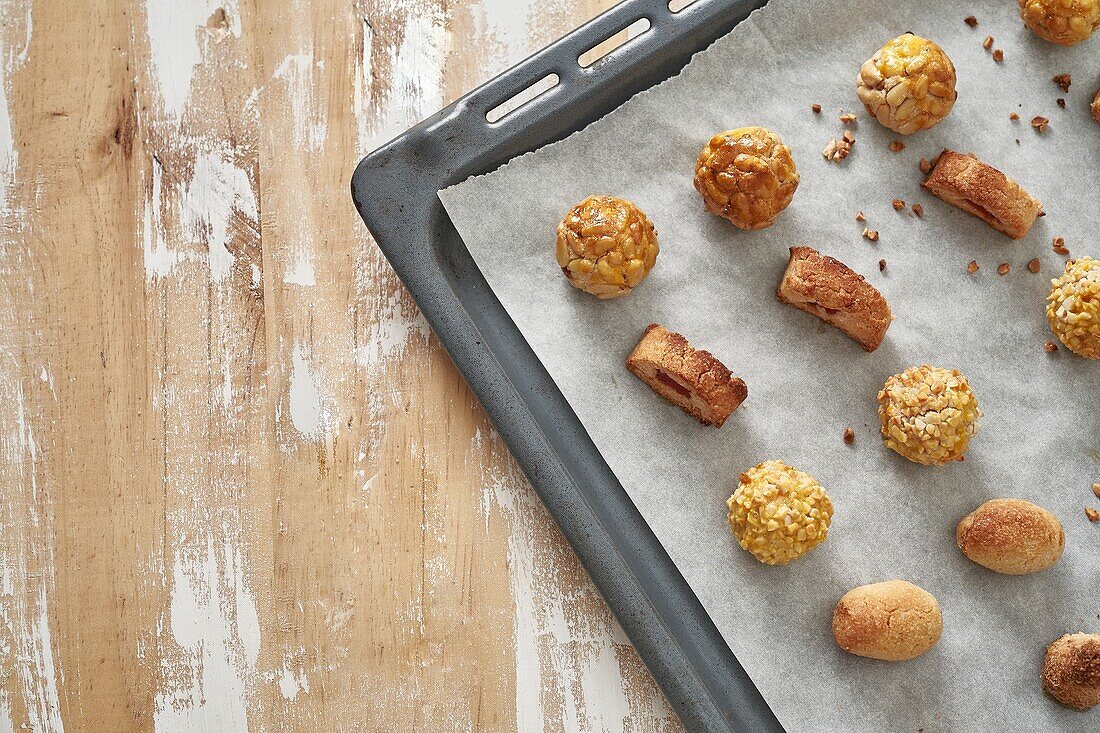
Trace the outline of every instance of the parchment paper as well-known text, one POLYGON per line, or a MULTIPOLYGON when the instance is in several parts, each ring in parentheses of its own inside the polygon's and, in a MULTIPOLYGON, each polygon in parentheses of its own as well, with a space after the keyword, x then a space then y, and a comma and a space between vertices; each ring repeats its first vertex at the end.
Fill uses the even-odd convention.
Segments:
POLYGON ((1100 713, 1065 710, 1041 694, 1039 673, 1046 644, 1065 632, 1100 631, 1100 526, 1088 523, 1082 508, 1098 505, 1089 488, 1100 476, 1100 365, 1067 352, 1048 354, 1043 300, 1064 259, 1051 252, 1052 236, 1063 236, 1073 254, 1100 257, 1100 129, 1086 109, 1100 78, 1100 37, 1066 50, 1038 40, 1022 26, 1011 0, 952 3, 774 0, 691 62, 678 77, 640 95, 580 133, 439 194, 492 288, 561 389, 608 462, 788 731, 1097 731, 1100 713), (604 303, 567 285, 553 258, 554 227, 571 206, 593 192, 625 196, 640 205, 657 225, 662 250, 652 274, 629 297, 604 303), (724 503, 742 470, 772 457, 810 472, 827 488, 837 508, 828 541, 787 567, 764 567, 736 545, 726 524, 724 503), (802 180, 790 208, 767 230, 745 233, 706 212, 691 182, 696 153, 712 133, 749 124, 771 127, 791 146, 802 180), (942 468, 914 465, 884 447, 878 433, 875 395, 889 375, 925 361, 967 373, 985 414, 965 461, 942 468), (957 66, 959 99, 949 118, 931 130, 906 138, 903 153, 888 152, 895 135, 866 116, 854 93, 856 70, 884 41, 908 30, 940 42, 957 66), (836 649, 829 627, 834 604, 852 586, 895 578, 909 579, 933 593, 943 606, 944 635, 933 651, 907 663, 888 663, 850 656, 836 649), (659 322, 714 353, 749 385, 749 398, 720 431, 702 426, 659 398, 626 371, 622 363, 649 322, 659 322), (776 302, 774 293, 792 245, 811 244, 863 274, 887 296, 897 318, 873 355, 812 316, 776 302), (1054 569, 1022 578, 997 575, 967 560, 954 545, 955 523, 982 502, 1001 495, 1031 500, 1055 512, 1066 529, 1066 553, 1054 569), (918 161, 947 147, 971 152, 1009 174, 1043 202, 1048 213, 1017 243, 921 191, 918 161), (828 140, 841 134, 840 110, 859 113, 854 152, 838 167, 819 155, 828 140), (894 197, 924 205, 923 221, 892 210, 894 197), (882 237, 876 245, 860 238, 859 209, 882 237), (999 65, 981 45, 987 34, 1006 55, 999 65), (1071 72, 1073 87, 1064 95, 1050 78, 1071 72), (1037 114, 1051 119, 1042 135, 1027 124, 1037 114), (854 447, 841 442, 846 425, 857 431, 854 447), (1042 274, 1027 272, 1030 258, 1040 257, 1042 274), (971 258, 982 265, 977 275, 966 274, 971 258), (997 276, 1000 262, 1012 263, 1011 274, 997 276), (962 22, 971 13, 980 19, 974 30, 962 22))

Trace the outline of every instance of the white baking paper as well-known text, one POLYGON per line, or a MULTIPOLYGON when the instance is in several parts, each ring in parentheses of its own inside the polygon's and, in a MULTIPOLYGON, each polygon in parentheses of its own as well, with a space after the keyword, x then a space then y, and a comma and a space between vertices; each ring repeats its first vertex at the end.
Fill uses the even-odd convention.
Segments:
POLYGON ((599 449, 789 733, 833 731, 1100 731, 1100 708, 1084 714, 1061 708, 1042 694, 1039 677, 1045 646, 1065 632, 1100 631, 1100 525, 1087 522, 1083 507, 1100 505, 1089 489, 1100 477, 1100 364, 1062 350, 1048 355, 1044 298, 1065 260, 1052 252, 1051 238, 1062 235, 1073 254, 1100 257, 1100 128, 1086 109, 1100 80, 1100 35, 1070 50, 1047 44, 1024 29, 1012 0, 955 3, 774 0, 693 60, 678 77, 647 91, 581 132, 439 194, 488 282, 583 422, 599 449), (637 203, 656 222, 662 250, 653 272, 629 297, 604 303, 569 286, 554 260, 554 227, 572 205, 594 192, 623 196, 637 203), (726 525, 725 503, 741 471, 774 457, 813 474, 829 492, 837 508, 827 543, 787 567, 765 567, 737 546, 726 525), (914 465, 885 448, 878 433, 876 393, 889 375, 923 362, 961 369, 969 378, 985 414, 965 461, 941 468, 914 465), (706 212, 692 184, 695 156, 712 133, 745 125, 771 127, 790 145, 802 179, 791 207, 767 230, 747 233, 706 212), (903 139, 905 151, 888 151, 896 136, 865 115, 853 85, 859 66, 887 39, 908 31, 937 40, 958 66, 958 101, 949 117, 933 129, 903 139), (944 613, 944 637, 930 653, 902 664, 845 655, 832 641, 830 621, 836 600, 856 585, 896 578, 913 581, 938 597, 944 613), (696 347, 709 349, 749 385, 749 398, 720 430, 704 427, 660 399, 624 369, 623 360, 651 321, 683 333, 696 347), (897 318, 873 355, 812 316, 777 302, 773 295, 793 245, 810 245, 843 261, 884 292, 897 318), (957 521, 985 500, 1001 496, 1028 499, 1055 512, 1066 529, 1066 552, 1055 568, 1029 577, 999 576, 965 559, 953 541, 957 521), (1015 242, 920 190, 919 162, 946 147, 976 155, 1007 173, 1043 202, 1046 212, 1025 239, 1015 242), (820 150, 843 131, 841 111, 858 112, 854 153, 841 165, 824 161, 820 150), (924 220, 892 210, 893 198, 923 205, 924 220), (877 244, 861 238, 858 210, 881 235, 877 244), (986 34, 1005 52, 999 65, 981 45, 986 34), (1073 74, 1068 95, 1051 81, 1058 73, 1073 74), (1028 124, 1036 114, 1051 119, 1041 135, 1028 124), (847 425, 857 432, 854 447, 841 441, 847 425), (1034 256, 1041 260, 1041 275, 1025 267, 1034 256), (980 21, 972 30, 962 20, 971 13, 980 21))

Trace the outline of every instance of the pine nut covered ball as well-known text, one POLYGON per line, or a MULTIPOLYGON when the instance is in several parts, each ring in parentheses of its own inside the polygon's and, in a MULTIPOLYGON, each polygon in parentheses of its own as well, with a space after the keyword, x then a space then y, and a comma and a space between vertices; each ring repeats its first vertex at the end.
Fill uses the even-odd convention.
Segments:
POLYGON ((726 131, 714 136, 701 151, 696 163, 694 185, 702 197, 708 211, 728 220, 741 229, 756 230, 768 227, 791 202, 799 183, 799 176, 789 149, 777 134, 763 127, 752 126, 726 131))
POLYGON ((574 207, 557 227, 556 259, 564 274, 574 286, 601 299, 612 299, 626 295, 643 280, 654 266, 659 250, 655 227, 642 210, 628 200, 611 196, 590 196, 574 207))
POLYGON ((981 413, 977 400, 964 376, 958 371, 924 365, 912 367, 890 377, 878 394, 879 412, 885 445, 915 463, 941 466, 955 460, 962 460, 970 439, 976 434, 981 413))
POLYGON ((1100 24, 1100 0, 1018 0, 1023 21, 1036 35, 1050 42, 1065 46, 1071 46, 1088 39, 1100 24))
POLYGON ((782 565, 802 556, 826 539, 833 512, 832 502, 825 491, 812 476, 775 460, 762 463, 741 474, 739 487, 727 501, 728 517, 732 532, 742 548, 750 552, 761 562, 771 565, 782 565))
POLYGON ((857 95, 869 113, 884 126, 898 133, 906 135, 932 127, 948 115, 957 97, 955 69, 950 59, 938 44, 907 32, 889 41, 863 64, 857 77, 857 95))
POLYGON ((1086 710, 1100 704, 1100 634, 1092 633, 1065 634, 1049 645, 1045 655, 1041 676, 1043 689, 1061 704, 1080 710, 1086 710))
POLYGON ((1052 289, 1047 298, 1047 317, 1053 332, 1070 351, 1089 359, 1100 359, 1100 261, 1088 256, 1066 262, 1064 275, 1052 281, 1052 289))

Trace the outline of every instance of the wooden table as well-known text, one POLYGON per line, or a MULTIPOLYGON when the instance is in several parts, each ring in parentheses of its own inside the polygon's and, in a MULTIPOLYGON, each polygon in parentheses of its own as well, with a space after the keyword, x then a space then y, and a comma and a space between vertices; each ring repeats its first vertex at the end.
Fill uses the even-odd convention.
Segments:
POLYGON ((479 407, 357 218, 347 189, 353 166, 371 148, 613 3, 607 0, 7 0, 0 4, 3 84, 0 112, 0 348, 0 731, 644 731, 680 729, 651 679, 479 407))

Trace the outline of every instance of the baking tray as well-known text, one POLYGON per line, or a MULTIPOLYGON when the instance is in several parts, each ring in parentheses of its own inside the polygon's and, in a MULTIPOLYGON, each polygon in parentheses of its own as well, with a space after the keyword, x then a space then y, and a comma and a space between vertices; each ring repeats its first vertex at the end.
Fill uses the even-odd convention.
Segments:
POLYGON ((437 192, 472 175, 490 172, 511 159, 580 130, 636 94, 676 74, 693 55, 727 32, 767 0, 699 0, 674 14, 665 0, 626 0, 452 104, 362 159, 353 176, 351 191, 361 217, 477 397, 688 730, 712 733, 770 733, 784 730, 606 463, 572 410, 483 278, 437 197, 437 192), (650 29, 583 69, 578 62, 579 56, 645 17, 650 29), (557 85, 495 122, 487 122, 487 113, 552 73, 558 76, 557 85))

